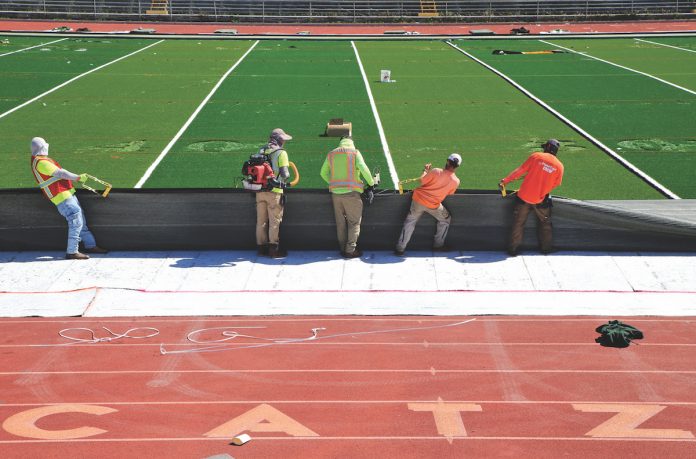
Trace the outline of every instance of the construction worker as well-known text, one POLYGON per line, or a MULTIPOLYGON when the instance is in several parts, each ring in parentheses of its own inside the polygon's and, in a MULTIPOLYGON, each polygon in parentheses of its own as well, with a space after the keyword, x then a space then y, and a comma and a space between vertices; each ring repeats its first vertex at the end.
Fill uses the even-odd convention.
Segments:
POLYGON ((433 251, 443 252, 449 250, 445 245, 445 241, 451 221, 451 215, 442 203, 446 197, 455 193, 460 183, 459 179, 454 172, 461 165, 462 159, 459 154, 453 153, 447 159, 444 169, 432 168, 430 163, 425 164, 420 180, 421 185, 413 191, 412 200, 409 212, 405 220, 400 237, 395 248, 394 255, 403 256, 418 221, 425 211, 438 221, 433 244, 433 251))
POLYGON ((259 191, 256 195, 257 220, 256 227, 256 238, 259 255, 274 258, 284 258, 288 253, 279 247, 279 230, 283 217, 285 201, 284 191, 289 175, 289 160, 287 152, 283 147, 286 141, 291 140, 292 136, 285 133, 283 129, 276 128, 271 133, 267 144, 258 151, 269 158, 278 186, 272 188, 268 191, 259 191))
POLYGON ((559 140, 551 139, 541 146, 543 152, 532 153, 524 163, 499 182, 499 186, 503 186, 524 176, 523 182, 515 197, 515 204, 513 214, 513 220, 508 247, 508 253, 512 256, 516 256, 524 234, 524 226, 530 211, 533 210, 537 218, 537 235, 541 252, 548 255, 552 250, 552 233, 551 210, 552 204, 549 194, 552 190, 561 184, 564 170, 564 165, 556 158, 560 145, 559 140))
POLYGON ((94 237, 87 226, 83 211, 76 196, 72 182, 85 182, 87 178, 86 174, 78 175, 61 168, 60 164, 48 156, 49 144, 42 138, 36 137, 31 140, 31 166, 33 175, 44 194, 56 207, 58 211, 66 220, 68 224, 68 237, 66 255, 66 259, 77 260, 85 260, 90 258, 87 254, 101 254, 108 253, 105 249, 98 247, 94 237), (81 240, 84 245, 83 254, 79 250, 79 244, 81 240))
POLYGON ((351 136, 342 137, 337 148, 328 153, 321 170, 321 177, 328 183, 332 198, 336 223, 337 234, 341 255, 348 259, 361 257, 362 253, 357 247, 362 217, 363 203, 361 194, 365 193, 368 204, 372 202, 374 195, 374 181, 370 171, 365 162, 361 153, 357 150, 351 136), (361 175, 369 187, 365 188, 360 176, 361 175))

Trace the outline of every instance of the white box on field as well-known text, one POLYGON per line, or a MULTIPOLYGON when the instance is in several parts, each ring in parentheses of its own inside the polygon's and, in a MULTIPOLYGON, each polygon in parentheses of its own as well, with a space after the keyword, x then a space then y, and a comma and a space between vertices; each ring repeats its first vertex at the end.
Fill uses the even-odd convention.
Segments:
POLYGON ((392 82, 391 77, 391 71, 389 70, 381 70, 380 75, 380 81, 383 83, 388 83, 392 82))

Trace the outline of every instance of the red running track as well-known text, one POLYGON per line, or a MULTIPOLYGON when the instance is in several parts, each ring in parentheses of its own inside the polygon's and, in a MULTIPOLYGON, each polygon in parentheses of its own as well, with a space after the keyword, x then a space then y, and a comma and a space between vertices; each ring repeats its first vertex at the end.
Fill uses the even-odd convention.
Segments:
MULTIPOLYGON (((466 324, 463 317, 314 317, 228 318, 30 319, 0 320, 0 450, 3 458, 50 457, 205 457, 224 454, 239 458, 300 457, 400 458, 419 457, 595 457, 607 451, 620 451, 620 457, 692 457, 696 447, 696 331, 694 318, 622 318, 644 331, 646 339, 626 349, 603 348, 594 343, 594 329, 608 318, 480 317, 466 324), (119 334, 133 327, 154 327, 161 333, 151 338, 68 344, 57 332, 70 327, 90 328, 100 337, 109 336, 104 326, 119 334), (191 331, 221 326, 252 337, 237 337, 211 352, 172 353, 199 348, 185 338, 191 331), (231 446, 230 439, 246 431, 253 439, 243 446, 231 446), (318 327, 318 339, 280 343, 260 339, 305 339, 318 327), (170 353, 162 356, 160 344, 170 353)), ((221 337, 219 329, 195 335, 206 342, 221 337)), ((69 336, 89 338, 89 332, 72 330, 69 336)))
POLYGON ((628 33, 696 31, 696 21, 660 21, 561 23, 523 23, 465 24, 460 23, 450 24, 352 24, 332 25, 322 24, 318 25, 306 24, 270 24, 194 23, 124 22, 36 21, 18 20, 0 20, 0 31, 45 31, 60 26, 66 26, 76 29, 86 27, 95 32, 129 31, 140 27, 155 29, 158 34, 189 34, 212 33, 220 29, 234 28, 241 34, 296 34, 301 31, 307 31, 314 35, 341 35, 382 34, 386 31, 393 30, 416 31, 423 35, 468 35, 470 30, 487 28, 498 34, 509 34, 511 28, 524 26, 533 33, 546 32, 557 29, 561 29, 577 33, 628 33))

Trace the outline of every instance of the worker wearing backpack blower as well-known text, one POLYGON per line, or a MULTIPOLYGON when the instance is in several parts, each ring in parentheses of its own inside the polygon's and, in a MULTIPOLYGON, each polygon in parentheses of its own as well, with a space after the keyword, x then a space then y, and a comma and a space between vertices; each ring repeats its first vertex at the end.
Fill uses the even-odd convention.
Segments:
POLYGON ((275 258, 283 258, 288 254, 279 247, 279 231, 283 216, 285 202, 283 189, 290 175, 288 154, 283 147, 286 141, 291 140, 292 137, 279 128, 275 128, 271 133, 267 144, 260 149, 259 153, 268 157, 270 161, 274 176, 278 186, 270 189, 257 192, 256 197, 257 220, 256 225, 256 238, 259 255, 275 258))

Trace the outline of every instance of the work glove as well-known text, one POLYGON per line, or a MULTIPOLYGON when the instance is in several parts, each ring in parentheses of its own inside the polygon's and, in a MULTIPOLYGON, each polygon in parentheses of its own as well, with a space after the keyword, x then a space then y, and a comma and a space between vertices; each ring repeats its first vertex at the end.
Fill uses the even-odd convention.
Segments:
POLYGON ((374 186, 370 186, 366 187, 362 195, 363 200, 368 206, 372 204, 374 199, 374 186))
POLYGON ((88 178, 88 175, 85 173, 79 175, 79 180, 77 180, 81 183, 83 183, 87 182, 88 178))

